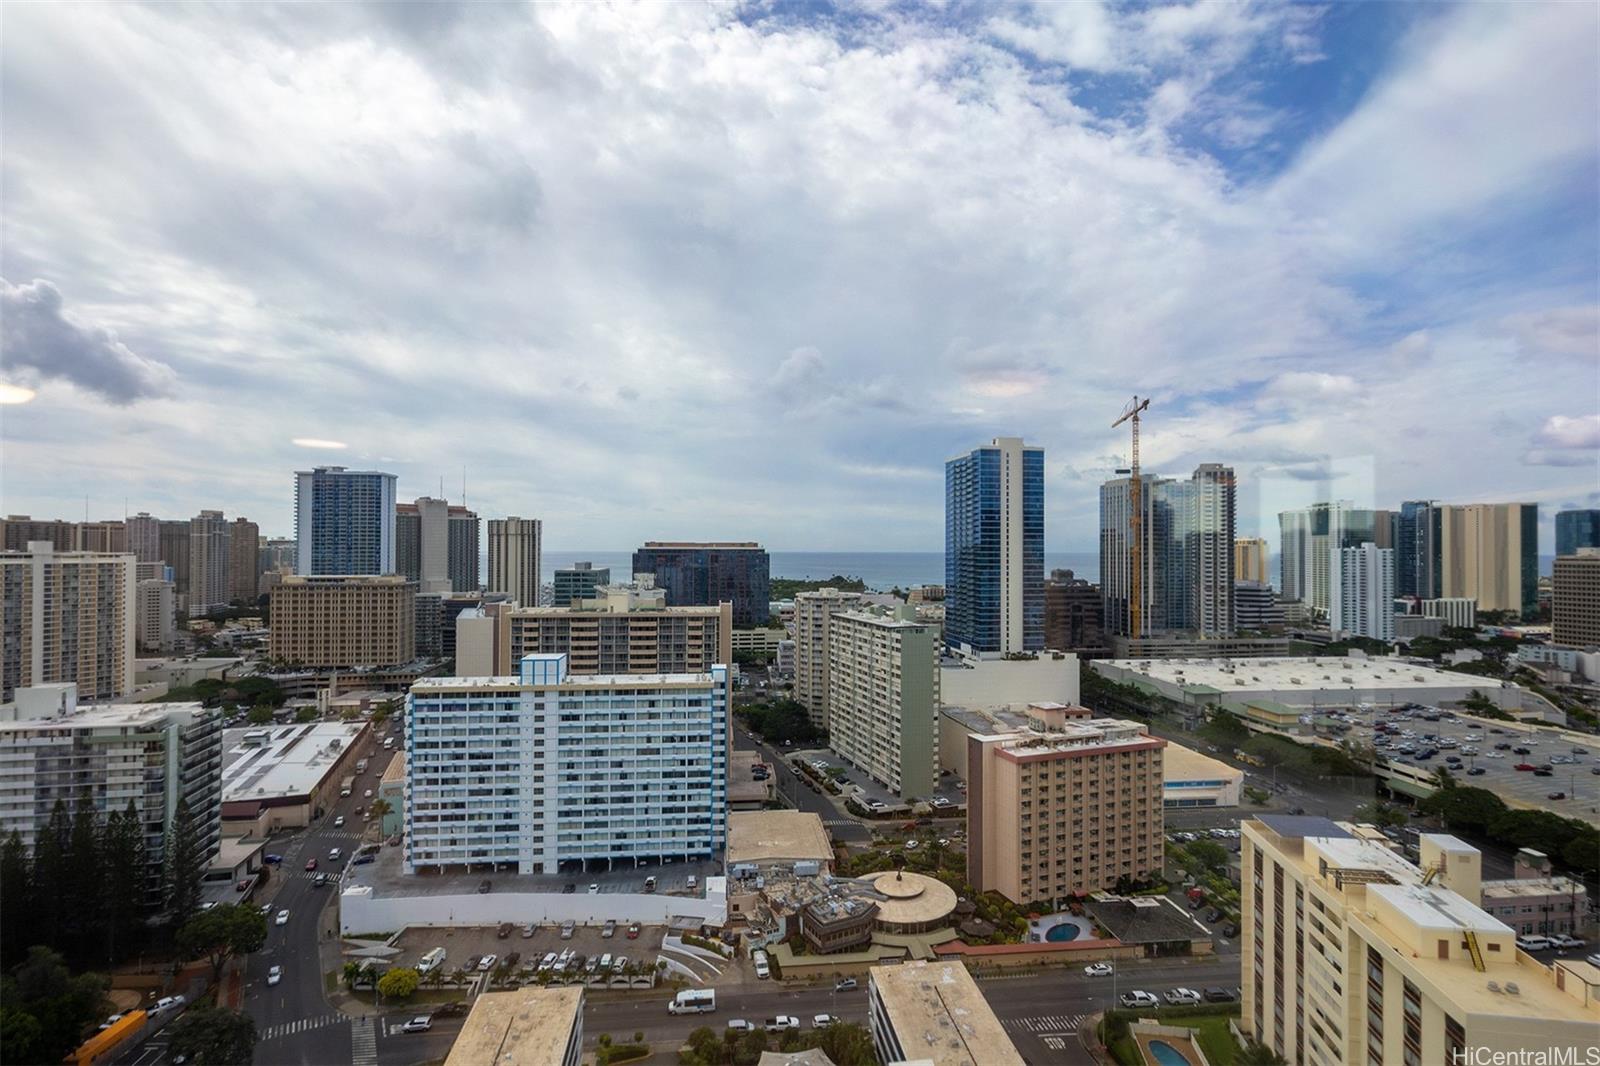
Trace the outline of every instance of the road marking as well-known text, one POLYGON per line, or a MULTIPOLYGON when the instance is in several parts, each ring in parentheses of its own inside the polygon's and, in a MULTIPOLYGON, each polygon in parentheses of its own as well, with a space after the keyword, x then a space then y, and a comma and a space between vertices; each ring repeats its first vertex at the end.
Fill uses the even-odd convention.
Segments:
POLYGON ((1083 1015, 1071 1016, 1038 1016, 1014 1019, 1008 1019, 1003 1022, 1004 1027, 1033 1033, 1056 1032, 1068 1032, 1076 1030, 1082 1021, 1083 1015))
POLYGON ((304 1018, 267 1027, 261 1031, 260 1039, 264 1041, 276 1039, 346 1021, 348 1017, 337 1012, 312 1018, 304 1018))
POLYGON ((1059 1037, 1046 1036, 1041 1038, 1046 1047, 1052 1050, 1065 1050, 1066 1046, 1066 1041, 1059 1037))
POLYGON ((372 1019, 363 1017, 353 1022, 352 1043, 352 1066, 378 1066, 375 1028, 372 1019))

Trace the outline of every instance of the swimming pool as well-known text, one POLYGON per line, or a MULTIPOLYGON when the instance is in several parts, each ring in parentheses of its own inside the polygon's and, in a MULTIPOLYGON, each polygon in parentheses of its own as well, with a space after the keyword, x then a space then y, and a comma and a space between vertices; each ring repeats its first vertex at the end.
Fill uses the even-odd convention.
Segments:
POLYGON ((1172 1045, 1163 1040, 1153 1039, 1148 1041, 1147 1046, 1149 1051, 1159 1066, 1192 1066, 1190 1059, 1172 1045))
POLYGON ((1044 939, 1049 942, 1066 942, 1078 939, 1089 939, 1092 935, 1087 926, 1072 919, 1061 919, 1045 931, 1044 939))

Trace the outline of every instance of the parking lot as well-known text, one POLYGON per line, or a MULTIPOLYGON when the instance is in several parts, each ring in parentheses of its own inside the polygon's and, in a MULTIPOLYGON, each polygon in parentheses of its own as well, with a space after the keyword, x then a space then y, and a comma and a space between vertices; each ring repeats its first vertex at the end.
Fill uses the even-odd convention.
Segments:
MULTIPOLYGON (((812 749, 785 753, 791 761, 797 759, 818 768, 820 772, 831 775, 842 788, 841 798, 856 798, 863 806, 880 813, 906 808, 903 800, 886 786, 872 779, 867 772, 851 765, 839 754, 827 749, 812 749)), ((934 796, 922 798, 931 800, 935 808, 954 814, 965 805, 964 785, 955 775, 943 774, 938 779, 934 796)))
POLYGON ((1359 708, 1330 712, 1317 718, 1318 732, 1372 744, 1383 762, 1424 774, 1446 767, 1464 784, 1493 791, 1507 800, 1576 817, 1589 817, 1600 811, 1600 745, 1527 725, 1476 718, 1448 708, 1412 707, 1391 709, 1359 708))
POLYGON ((655 963, 666 931, 660 926, 642 926, 636 939, 627 938, 628 925, 618 924, 611 937, 605 937, 602 926, 576 926, 571 939, 562 940, 560 927, 553 925, 536 926, 532 937, 524 937, 525 927, 514 927, 506 938, 499 938, 498 927, 436 928, 409 928, 394 945, 402 950, 390 963, 395 966, 415 967, 425 953, 437 947, 446 948, 446 958, 442 968, 453 971, 487 955, 495 955, 497 965, 514 953, 519 957, 511 964, 520 968, 536 964, 548 954, 570 950, 586 958, 613 955, 613 969, 617 968, 616 958, 623 955, 631 963, 655 963))

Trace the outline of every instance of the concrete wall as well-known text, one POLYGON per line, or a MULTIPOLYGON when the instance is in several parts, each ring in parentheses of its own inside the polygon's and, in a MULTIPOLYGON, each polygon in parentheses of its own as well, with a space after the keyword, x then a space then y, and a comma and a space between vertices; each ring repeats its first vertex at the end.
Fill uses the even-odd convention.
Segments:
POLYGON ((339 896, 340 926, 343 935, 395 931, 412 926, 485 927, 503 922, 557 924, 570 919, 582 925, 599 925, 609 920, 625 923, 664 924, 675 917, 697 917, 706 925, 720 927, 726 923, 726 878, 707 878, 704 898, 656 894, 605 893, 597 894, 523 893, 503 892, 375 897, 370 886, 358 886, 347 889, 339 896))
POLYGON ((943 705, 976 709, 1012 708, 1022 710, 1030 703, 1053 701, 1069 704, 1080 703, 1079 662, 1076 655, 1042 652, 1036 660, 983 659, 962 661, 962 665, 940 665, 940 700, 943 705))

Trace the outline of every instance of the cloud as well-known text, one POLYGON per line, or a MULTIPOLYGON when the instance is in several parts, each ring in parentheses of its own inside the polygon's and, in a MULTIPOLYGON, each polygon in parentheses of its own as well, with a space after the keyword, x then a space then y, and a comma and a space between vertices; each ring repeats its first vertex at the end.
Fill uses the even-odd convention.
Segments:
POLYGON ((34 399, 36 395, 35 390, 26 387, 0 382, 0 404, 13 405, 28 403, 34 399))
POLYGON ((172 395, 177 377, 168 365, 137 355, 105 328, 79 326, 64 314, 61 293, 51 282, 38 279, 19 287, 0 277, 0 354, 9 368, 29 371, 37 378, 66 381, 116 404, 130 404, 137 400, 172 395))
POLYGON ((317 438, 295 438, 290 442, 299 447, 311 449, 338 450, 346 449, 348 445, 344 442, 333 440, 317 438))
POLYGON ((1345 374, 1333 374, 1317 371, 1293 371, 1279 375, 1267 384, 1261 394, 1264 400, 1280 404, 1301 405, 1317 405, 1335 402, 1347 402, 1356 399, 1363 390, 1354 378, 1345 374))
POLYGON ((1600 305, 1584 305, 1521 313, 1508 316, 1501 321, 1501 325, 1516 341, 1521 349, 1529 354, 1550 354, 1600 360, 1600 305))
POLYGON ((1600 413, 1580 416, 1550 416, 1534 439, 1537 445, 1548 448, 1573 449, 1600 449, 1600 413))

